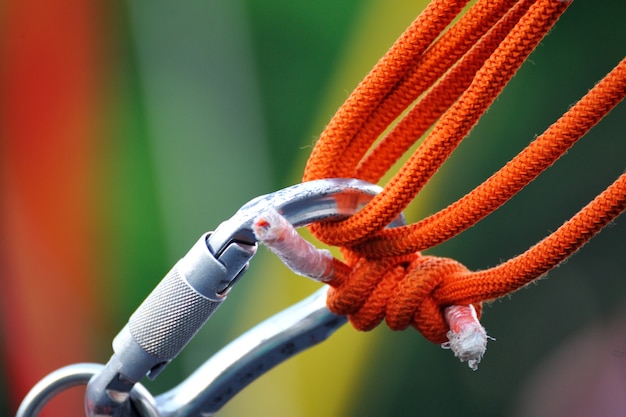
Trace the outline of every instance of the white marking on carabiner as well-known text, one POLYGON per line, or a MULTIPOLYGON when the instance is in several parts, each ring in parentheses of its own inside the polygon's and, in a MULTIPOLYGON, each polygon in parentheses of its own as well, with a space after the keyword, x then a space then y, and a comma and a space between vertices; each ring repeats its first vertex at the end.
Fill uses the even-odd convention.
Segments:
POLYGON ((255 218, 252 227, 254 233, 259 242, 267 247, 288 267, 297 274, 317 281, 324 282, 332 278, 334 271, 332 254, 327 250, 317 248, 299 235, 295 228, 273 207, 269 207, 255 218))
POLYGON ((471 305, 453 305, 444 309, 444 316, 450 329, 447 334, 449 341, 442 344, 443 349, 451 349, 455 355, 463 362, 467 361, 470 368, 474 371, 478 369, 478 366, 486 350, 488 336, 485 329, 478 320, 475 308, 471 305))

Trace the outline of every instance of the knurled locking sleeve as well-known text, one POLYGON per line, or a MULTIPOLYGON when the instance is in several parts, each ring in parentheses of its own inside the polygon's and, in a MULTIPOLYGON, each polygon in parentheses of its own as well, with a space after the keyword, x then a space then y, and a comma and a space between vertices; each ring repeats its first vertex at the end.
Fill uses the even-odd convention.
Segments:
POLYGON ((208 298, 194 290, 181 274, 177 263, 129 319, 128 326, 135 341, 148 353, 165 361, 173 359, 219 306, 222 302, 221 298, 217 300, 208 298))
POLYGON ((113 341, 114 357, 120 364, 119 373, 131 381, 137 381, 147 374, 153 379, 188 343, 221 304, 236 277, 246 266, 247 262, 257 249, 255 245, 234 242, 225 248, 219 259, 211 253, 207 245, 208 234, 204 234, 191 249, 168 273, 131 316, 127 324, 113 341))

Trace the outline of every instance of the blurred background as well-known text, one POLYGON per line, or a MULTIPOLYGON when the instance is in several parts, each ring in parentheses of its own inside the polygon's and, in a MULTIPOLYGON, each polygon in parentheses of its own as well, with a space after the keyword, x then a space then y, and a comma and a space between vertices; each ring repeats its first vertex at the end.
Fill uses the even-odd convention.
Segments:
MULTIPOLYGON (((304 164, 319 133, 346 96, 427 3, 423 1, 344 0, 311 2, 276 0, 91 2, 78 0, 0 0, 0 415, 12 415, 29 388, 50 371, 74 362, 106 362, 112 352, 110 343, 134 309, 203 232, 213 229, 252 197, 299 182, 304 164)), ((346 326, 323 344, 274 369, 247 388, 218 414, 222 416, 416 416, 611 416, 626 415, 626 221, 622 216, 546 279, 485 308, 483 322, 493 339, 477 373, 412 330, 396 333, 383 327, 361 334, 346 326)), ((551 124, 626 55, 626 2, 612 0, 601 2, 575 1, 471 134, 410 208, 408 221, 415 221, 456 200, 490 175, 551 124)), ((456 258, 473 270, 492 266, 525 250, 570 217, 624 171, 626 150, 626 105, 620 105, 552 168, 493 215, 460 236, 428 252, 456 258)), ((218 349, 256 323, 314 291, 318 286, 294 275, 262 249, 247 274, 199 335, 149 388, 155 395, 175 385, 218 349)), ((82 415, 81 389, 59 397, 46 411, 47 416, 82 415)))

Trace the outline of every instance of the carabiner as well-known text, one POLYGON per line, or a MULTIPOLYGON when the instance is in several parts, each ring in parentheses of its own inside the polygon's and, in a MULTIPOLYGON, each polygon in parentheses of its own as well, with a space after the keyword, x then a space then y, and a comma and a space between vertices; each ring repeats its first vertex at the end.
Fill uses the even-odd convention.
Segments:
MULTIPOLYGON (((75 384, 85 382, 85 365, 92 374, 87 385, 85 404, 88 417, 186 417, 211 415, 248 384, 272 367, 303 350, 324 340, 347 320, 343 317, 334 315, 325 306, 326 288, 262 323, 233 342, 216 354, 187 379, 171 390, 153 399, 138 382, 145 375, 152 379, 177 355, 210 317, 248 267, 248 262, 256 253, 257 241, 252 228, 255 217, 272 207, 297 228, 318 221, 340 220, 354 214, 381 190, 378 186, 355 179, 326 179, 299 184, 252 200, 246 204, 229 219, 220 224, 214 232, 205 234, 172 269, 131 316, 127 324, 113 340, 114 353, 105 367, 89 364, 78 365, 79 381, 72 379, 75 384)), ((66 380, 53 373, 38 384, 25 399, 17 417, 33 417, 54 392, 64 389, 66 380)))
POLYGON ((113 355, 103 370, 88 383, 86 398, 86 407, 89 416, 125 416, 129 393, 135 384, 145 375, 152 379, 179 353, 221 304, 230 290, 247 268, 249 260, 255 255, 257 244, 252 228, 253 221, 259 213, 270 207, 276 209, 292 224, 297 227, 319 221, 342 219, 353 214, 380 191, 378 186, 355 179, 328 179, 299 184, 255 199, 246 204, 229 219, 222 223, 214 232, 203 235, 187 254, 179 261, 133 314, 126 325, 113 341, 113 355))

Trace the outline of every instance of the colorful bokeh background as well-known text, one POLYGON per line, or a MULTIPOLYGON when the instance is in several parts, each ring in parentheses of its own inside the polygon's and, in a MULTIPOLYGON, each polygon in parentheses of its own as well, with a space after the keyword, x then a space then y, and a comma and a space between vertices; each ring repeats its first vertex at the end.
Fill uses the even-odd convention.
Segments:
MULTIPOLYGON (((139 303, 203 232, 212 229, 252 197, 298 182, 314 140, 349 92, 425 5, 426 1, 360 0, 303 2, 282 0, 166 1, 2 0, 0 6, 0 415, 12 415, 30 387, 53 369, 75 362, 106 362, 111 353, 110 342, 139 303)), ((486 307, 483 323, 494 338, 477 373, 413 331, 394 333, 383 327, 369 333, 358 333, 347 326, 323 344, 278 367, 245 390, 218 414, 224 416, 416 416, 553 416, 626 415, 626 221, 622 216, 566 263, 549 274, 550 278, 486 307)), ((412 222, 460 197, 491 174, 558 117, 626 54, 626 3, 619 0, 596 2, 576 0, 480 123, 406 214, 412 222)), ((496 213, 462 235, 429 252, 454 257, 474 269, 489 267, 526 249, 564 221, 624 171, 626 158, 626 106, 622 104, 543 176, 496 213)), ((173 386, 222 346, 254 324, 312 292, 317 286, 293 275, 263 249, 212 321, 156 381, 146 384, 156 394, 173 386)), ((44 413, 48 416, 82 416, 81 389, 58 398, 44 413)))

